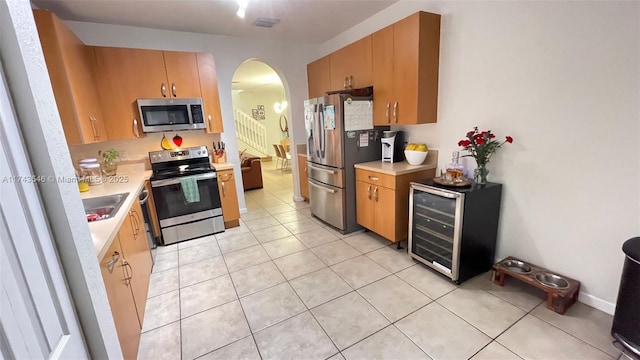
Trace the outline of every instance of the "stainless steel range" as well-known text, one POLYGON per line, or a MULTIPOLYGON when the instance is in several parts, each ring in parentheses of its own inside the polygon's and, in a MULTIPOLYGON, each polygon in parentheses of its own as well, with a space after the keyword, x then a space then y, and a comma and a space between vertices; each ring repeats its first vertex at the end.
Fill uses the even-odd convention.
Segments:
POLYGON ((206 146, 201 146, 174 150, 155 151, 148 153, 153 172, 150 180, 162 236, 162 240, 164 245, 192 239, 225 231, 215 169, 211 167, 206 146))

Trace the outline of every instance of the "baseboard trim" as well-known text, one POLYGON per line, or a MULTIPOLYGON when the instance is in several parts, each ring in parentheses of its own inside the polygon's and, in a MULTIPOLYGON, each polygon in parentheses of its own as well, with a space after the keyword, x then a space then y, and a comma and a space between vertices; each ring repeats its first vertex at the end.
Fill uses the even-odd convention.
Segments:
POLYGON ((595 296, 584 292, 580 292, 578 299, 578 301, 609 314, 612 315, 614 314, 616 305, 612 302, 606 301, 595 296))
POLYGON ((240 214, 244 214, 248 212, 247 208, 240 208, 239 210, 240 214))
POLYGON ((301 196, 295 196, 294 194, 293 199, 296 202, 301 202, 305 201, 305 198, 301 196))

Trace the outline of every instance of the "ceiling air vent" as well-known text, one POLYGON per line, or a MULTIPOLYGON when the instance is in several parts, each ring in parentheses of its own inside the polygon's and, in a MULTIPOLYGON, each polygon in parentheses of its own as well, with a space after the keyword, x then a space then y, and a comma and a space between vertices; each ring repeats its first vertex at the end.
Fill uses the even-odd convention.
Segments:
POLYGON ((257 18, 253 23, 253 25, 260 27, 270 28, 280 21, 280 19, 268 18, 257 18))

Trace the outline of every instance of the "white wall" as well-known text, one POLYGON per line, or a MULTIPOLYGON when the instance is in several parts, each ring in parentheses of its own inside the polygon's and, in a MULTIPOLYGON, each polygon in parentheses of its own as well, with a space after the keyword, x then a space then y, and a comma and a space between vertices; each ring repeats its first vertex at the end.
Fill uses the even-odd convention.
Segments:
POLYGON ((265 105, 265 119, 258 122, 266 127, 267 135, 267 155, 276 156, 272 144, 280 144, 280 141, 286 138, 285 134, 280 129, 279 120, 281 115, 275 111, 273 106, 275 102, 282 102, 284 89, 274 89, 265 91, 253 91, 249 90, 237 93, 233 97, 233 106, 251 116, 252 112, 258 105, 265 105))
MULTIPOLYGON (((69 150, 67 146, 30 5, 27 1, 0 1, 0 56, 22 135, 33 174, 37 176, 60 178, 70 178, 74 176, 69 150)), ((65 276, 91 357, 98 359, 113 359, 122 358, 116 331, 101 273, 77 185, 69 182, 42 182, 37 184, 43 208, 65 276)))
MULTIPOLYGON (((516 141, 499 150, 489 165, 489 180, 504 184, 497 257, 516 256, 582 281, 580 300, 609 312, 613 311, 624 257, 620 246, 627 238, 640 235, 640 80, 639 76, 640 52, 640 2, 437 2, 401 1, 323 45, 321 56, 420 10, 442 14, 438 124, 403 127, 412 142, 420 141, 440 150, 439 163, 441 167, 450 162, 450 155, 466 132, 474 126, 492 130, 500 137, 511 134, 516 141)), ((465 158, 469 170, 475 167, 473 159, 465 158)))
MULTIPOLYGON (((240 174, 235 127, 233 119, 231 85, 233 74, 239 65, 248 59, 257 59, 271 66, 282 79, 290 106, 286 111, 293 143, 304 143, 303 101, 307 98, 306 64, 318 57, 318 47, 314 45, 286 42, 266 41, 262 39, 252 39, 149 29, 133 27, 69 21, 68 25, 86 44, 98 46, 110 46, 182 51, 213 52, 215 59, 222 114, 225 132, 219 136, 227 144, 228 160, 235 164, 235 173, 240 174)), ((298 174, 294 170, 293 175, 294 194, 299 194, 298 174)), ((239 199, 241 210, 245 208, 243 192, 239 192, 239 199)), ((236 176, 236 187, 242 189, 241 176, 236 176)), ((294 158, 295 167, 298 159, 294 158)))

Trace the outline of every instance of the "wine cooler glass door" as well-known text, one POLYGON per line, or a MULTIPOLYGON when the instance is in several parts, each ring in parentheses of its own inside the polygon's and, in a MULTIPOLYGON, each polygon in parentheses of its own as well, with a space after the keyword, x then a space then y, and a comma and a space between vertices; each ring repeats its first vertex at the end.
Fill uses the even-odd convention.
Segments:
POLYGON ((440 191, 435 188, 433 192, 411 187, 411 203, 409 246, 411 254, 418 256, 419 260, 456 281, 458 272, 459 231, 462 207, 462 194, 440 191))

